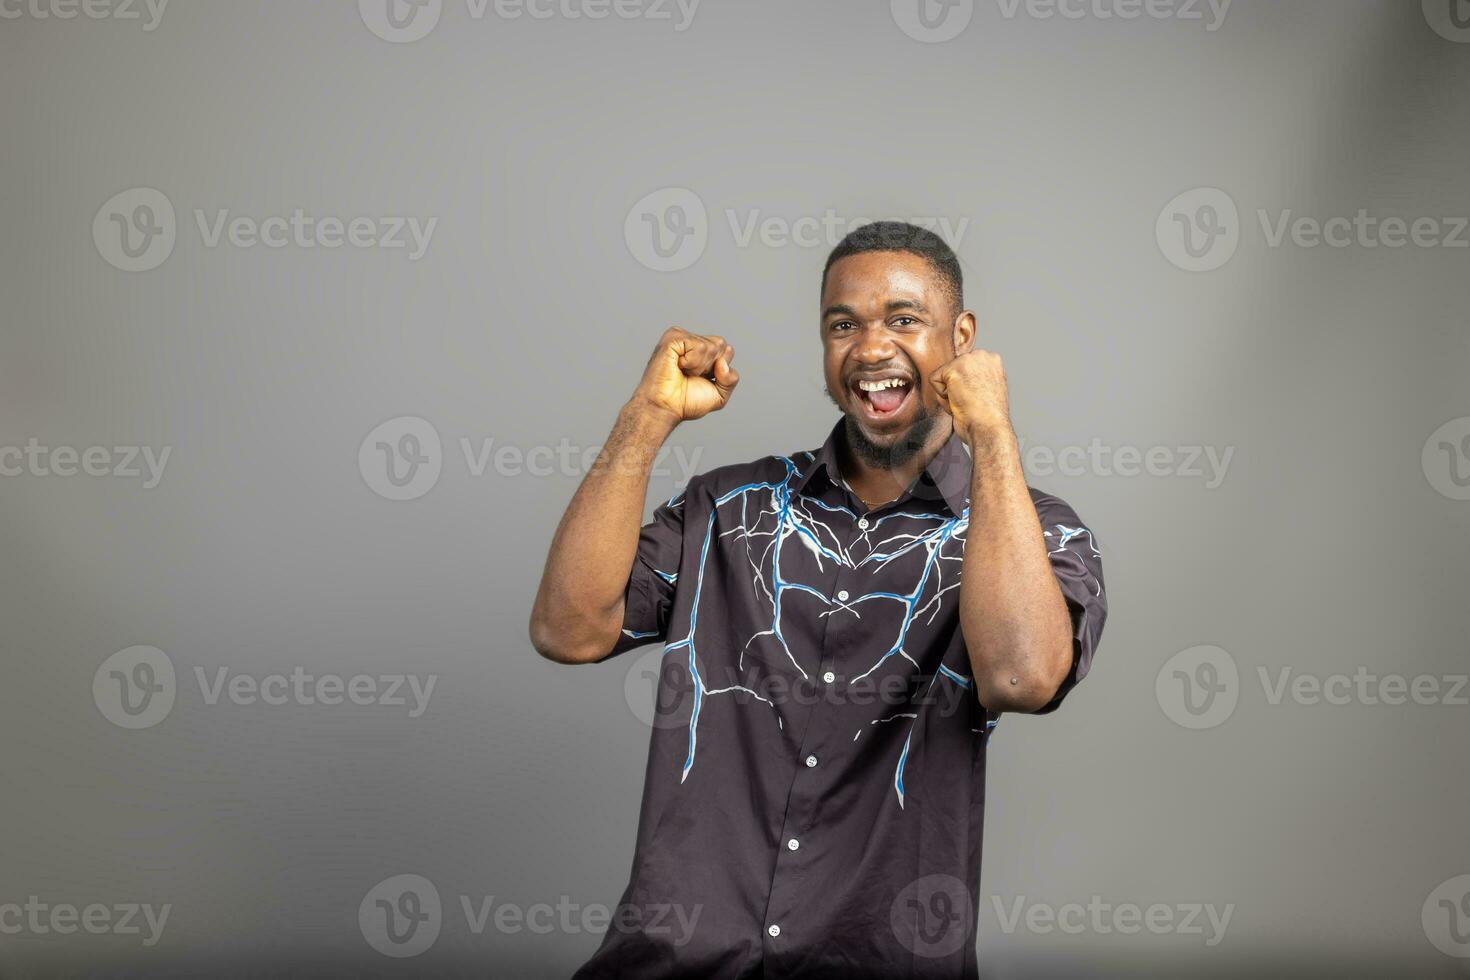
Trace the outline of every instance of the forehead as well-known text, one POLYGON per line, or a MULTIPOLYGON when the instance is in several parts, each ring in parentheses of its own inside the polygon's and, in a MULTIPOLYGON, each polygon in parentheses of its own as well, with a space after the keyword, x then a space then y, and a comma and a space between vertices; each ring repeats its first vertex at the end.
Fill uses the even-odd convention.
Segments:
POLYGON ((938 310, 943 304, 943 292, 938 272, 928 260, 912 253, 892 251, 876 251, 847 256, 833 264, 828 273, 821 300, 823 310, 832 305, 844 305, 859 311, 880 313, 887 304, 896 300, 909 300, 932 310, 938 310))

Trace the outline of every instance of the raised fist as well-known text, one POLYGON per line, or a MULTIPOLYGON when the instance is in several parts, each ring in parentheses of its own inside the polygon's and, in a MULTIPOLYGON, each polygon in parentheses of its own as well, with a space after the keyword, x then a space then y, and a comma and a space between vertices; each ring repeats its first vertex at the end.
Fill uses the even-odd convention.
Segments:
POLYGON ((733 347, 721 337, 698 335, 672 326, 662 335, 635 393, 635 397, 653 408, 671 413, 677 421, 697 419, 725 406, 740 377, 731 365, 734 357, 733 347))

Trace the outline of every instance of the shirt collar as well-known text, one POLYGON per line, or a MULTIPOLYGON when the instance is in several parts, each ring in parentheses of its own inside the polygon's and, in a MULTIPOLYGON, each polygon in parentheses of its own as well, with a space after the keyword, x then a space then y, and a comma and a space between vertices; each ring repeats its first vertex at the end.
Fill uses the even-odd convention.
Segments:
MULTIPOLYGON (((968 448, 959 436, 954 432, 931 460, 904 496, 933 499, 937 495, 943 499, 952 513, 957 516, 963 514, 968 506, 972 464, 968 448)), ((838 458, 838 447, 845 438, 845 417, 839 417, 820 449, 816 451, 809 467, 798 479, 794 489, 802 493, 815 473, 825 470, 828 479, 835 485, 842 486, 838 458)))

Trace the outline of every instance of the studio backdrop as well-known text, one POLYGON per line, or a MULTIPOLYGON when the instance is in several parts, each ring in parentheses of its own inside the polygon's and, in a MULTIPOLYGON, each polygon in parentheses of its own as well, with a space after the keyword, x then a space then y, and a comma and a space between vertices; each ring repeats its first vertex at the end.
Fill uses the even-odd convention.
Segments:
POLYGON ((1470 5, 1463 0, 861 0, 333 0, 0 0, 0 771, 0 976, 567 976, 595 950, 629 873, 653 709, 656 645, 575 669, 544 661, 529 645, 527 617, 553 529, 668 325, 729 339, 743 379, 727 410, 679 428, 654 468, 648 510, 712 467, 819 446, 838 415, 822 385, 817 296, 825 254, 853 227, 885 217, 931 227, 959 253, 982 347, 1003 355, 1027 480, 1085 513, 1106 564, 1111 615, 1090 675, 1054 715, 1009 717, 990 742, 978 955, 984 977, 1270 974, 1463 976, 1470 959, 1470 673, 1465 623, 1470 512, 1470 5))

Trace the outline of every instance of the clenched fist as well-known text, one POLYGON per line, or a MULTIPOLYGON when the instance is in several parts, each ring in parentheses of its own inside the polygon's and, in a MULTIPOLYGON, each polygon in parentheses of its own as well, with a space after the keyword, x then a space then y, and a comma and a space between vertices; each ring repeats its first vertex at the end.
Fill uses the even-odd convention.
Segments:
POLYGON ((662 335, 635 393, 635 399, 653 408, 671 413, 676 421, 694 420, 725 406, 738 382, 739 376, 732 366, 735 351, 722 337, 698 335, 672 326, 662 335))
POLYGON ((1006 431, 1010 426, 1006 377, 1000 355, 989 351, 976 349, 956 357, 931 374, 930 380, 944 408, 953 418, 955 431, 969 444, 973 446, 975 437, 986 433, 1006 431))

